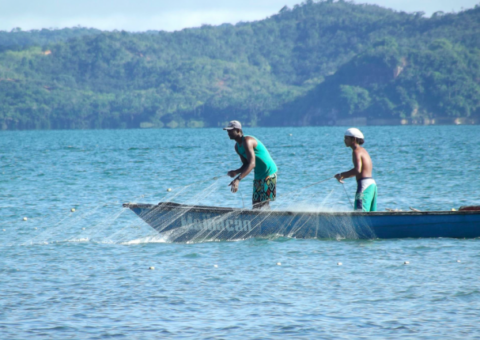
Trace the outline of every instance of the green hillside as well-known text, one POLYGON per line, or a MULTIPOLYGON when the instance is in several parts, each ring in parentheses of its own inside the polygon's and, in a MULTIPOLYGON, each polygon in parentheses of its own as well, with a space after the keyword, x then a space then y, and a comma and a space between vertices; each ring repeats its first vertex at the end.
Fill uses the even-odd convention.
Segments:
POLYGON ((165 32, 130 33, 126 32, 88 32, 59 41, 10 46, 0 44, 0 123, 3 129, 180 127, 218 126, 234 118, 254 126, 309 125, 337 124, 353 119, 363 123, 415 122, 422 123, 448 121, 458 117, 468 122, 480 119, 480 7, 455 14, 437 13, 430 18, 424 18, 421 12, 410 14, 388 10, 377 6, 329 1, 320 2, 308 1, 291 9, 284 7, 279 13, 261 21, 234 25, 208 26, 169 33, 165 32))

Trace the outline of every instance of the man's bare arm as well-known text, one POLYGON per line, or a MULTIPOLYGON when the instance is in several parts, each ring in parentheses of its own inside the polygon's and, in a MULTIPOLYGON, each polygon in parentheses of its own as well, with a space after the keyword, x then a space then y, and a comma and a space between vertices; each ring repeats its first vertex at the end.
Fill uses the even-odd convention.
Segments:
POLYGON ((343 179, 357 176, 357 175, 361 174, 362 170, 362 159, 361 152, 359 151, 354 151, 352 155, 352 159, 354 166, 355 167, 346 172, 343 172, 335 175, 335 178, 341 183, 343 183, 343 179))
MULTIPOLYGON (((255 159, 254 148, 256 145, 256 141, 246 137, 244 146, 247 158, 245 162, 240 169, 235 171, 240 175, 230 183, 232 193, 236 193, 238 189, 238 185, 240 181, 240 176, 243 178, 247 176, 251 171, 251 170, 255 168, 255 159)), ((243 162, 244 158, 241 156, 243 162)), ((238 154, 238 150, 236 149, 236 150, 238 154)))
POLYGON ((227 174, 228 176, 233 178, 234 177, 239 174, 242 173, 242 168, 245 167, 246 164, 248 164, 248 160, 243 157, 238 151, 237 144, 235 144, 235 150, 239 156, 242 163, 242 166, 239 168, 235 170, 230 170, 227 174))

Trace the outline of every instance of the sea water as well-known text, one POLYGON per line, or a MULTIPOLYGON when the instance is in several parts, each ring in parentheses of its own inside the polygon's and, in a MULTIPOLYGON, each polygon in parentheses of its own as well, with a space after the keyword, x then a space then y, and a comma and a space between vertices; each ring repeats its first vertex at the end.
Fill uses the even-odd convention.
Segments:
MULTIPOLYGON (((149 203, 168 202, 247 208, 251 205, 252 175, 241 181, 239 193, 231 194, 226 171, 239 168, 241 164, 233 143, 221 129, 184 130, 17 131, 0 133, 0 339, 96 339, 111 338, 142 339, 173 338, 257 338, 351 339, 364 338, 460 339, 480 337, 480 240, 432 239, 379 240, 302 240, 279 238, 185 244, 171 244, 121 204, 127 202, 149 203)), ((364 127, 365 147, 372 157, 379 196, 378 209, 452 210, 464 205, 480 205, 480 126, 444 126, 404 127, 364 127)), ((345 188, 331 177, 336 173, 351 169, 351 151, 343 145, 343 127, 310 127, 306 128, 246 128, 245 133, 254 135, 266 145, 278 166, 278 200, 271 204, 274 210, 350 211, 356 186, 354 179, 345 180, 345 188)))

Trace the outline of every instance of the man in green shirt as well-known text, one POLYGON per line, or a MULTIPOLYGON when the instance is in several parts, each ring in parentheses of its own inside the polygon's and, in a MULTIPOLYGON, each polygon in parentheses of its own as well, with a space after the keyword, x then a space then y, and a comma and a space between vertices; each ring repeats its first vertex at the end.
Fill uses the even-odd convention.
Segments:
POLYGON ((265 146, 256 138, 252 136, 245 136, 243 133, 241 123, 235 120, 230 122, 228 126, 223 129, 228 131, 229 138, 236 141, 235 150, 240 157, 242 165, 239 169, 229 171, 227 176, 233 177, 237 176, 230 184, 232 193, 237 192, 240 181, 243 179, 254 169, 253 195, 252 199, 253 209, 269 208, 269 202, 274 201, 276 197, 277 167, 265 146))

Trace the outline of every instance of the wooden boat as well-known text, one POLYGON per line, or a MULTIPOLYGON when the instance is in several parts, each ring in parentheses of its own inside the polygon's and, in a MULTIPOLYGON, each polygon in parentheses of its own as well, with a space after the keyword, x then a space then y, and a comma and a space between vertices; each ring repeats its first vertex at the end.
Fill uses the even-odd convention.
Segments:
POLYGON ((421 212, 417 211, 399 212, 302 212, 263 210, 251 210, 231 208, 185 205, 169 202, 156 204, 143 204, 129 203, 122 205, 134 212, 153 228, 173 242, 194 242, 224 240, 236 240, 254 237, 272 237, 279 236, 297 238, 354 239, 370 239, 379 238, 383 239, 400 238, 473 238, 480 237, 480 207, 465 207, 458 211, 437 211, 421 212))

